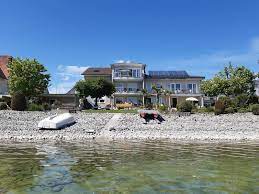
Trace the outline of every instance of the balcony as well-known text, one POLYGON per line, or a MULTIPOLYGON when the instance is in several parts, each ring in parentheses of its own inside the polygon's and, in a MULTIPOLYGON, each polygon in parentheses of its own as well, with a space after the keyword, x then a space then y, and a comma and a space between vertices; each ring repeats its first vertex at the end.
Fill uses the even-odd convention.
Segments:
POLYGON ((113 77, 113 80, 116 81, 143 81, 143 77, 129 77, 119 76, 117 77, 113 77))
POLYGON ((197 91, 193 90, 189 89, 191 90, 185 89, 181 89, 183 90, 175 90, 171 92, 174 94, 197 94, 197 91))
MULTIPOLYGON (((182 89, 178 89, 180 90, 172 90, 174 91, 170 90, 168 91, 171 91, 173 95, 200 95, 200 93, 194 90, 182 89)), ((148 91, 152 94, 155 94, 155 92, 151 90, 148 91)))
POLYGON ((122 69, 124 70, 120 69, 122 70, 115 70, 113 73, 113 80, 124 81, 143 81, 143 75, 142 77, 140 69, 122 69))
POLYGON ((143 89, 139 88, 129 88, 115 87, 116 91, 115 94, 137 94, 142 95, 142 91, 141 90, 143 89))

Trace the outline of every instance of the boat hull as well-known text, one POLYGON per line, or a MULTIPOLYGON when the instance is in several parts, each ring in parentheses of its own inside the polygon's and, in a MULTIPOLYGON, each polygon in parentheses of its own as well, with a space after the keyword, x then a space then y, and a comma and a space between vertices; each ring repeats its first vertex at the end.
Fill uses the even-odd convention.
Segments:
POLYGON ((38 128, 43 129, 59 129, 64 128, 75 123, 75 120, 73 116, 69 113, 64 113, 64 114, 52 116, 44 119, 38 123, 38 128))

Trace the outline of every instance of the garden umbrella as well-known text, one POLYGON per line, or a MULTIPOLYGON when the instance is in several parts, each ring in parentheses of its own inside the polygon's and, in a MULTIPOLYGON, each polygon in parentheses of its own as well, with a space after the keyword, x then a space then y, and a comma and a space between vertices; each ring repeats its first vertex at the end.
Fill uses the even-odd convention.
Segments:
POLYGON ((185 100, 187 101, 198 102, 199 100, 193 97, 190 97, 185 100))

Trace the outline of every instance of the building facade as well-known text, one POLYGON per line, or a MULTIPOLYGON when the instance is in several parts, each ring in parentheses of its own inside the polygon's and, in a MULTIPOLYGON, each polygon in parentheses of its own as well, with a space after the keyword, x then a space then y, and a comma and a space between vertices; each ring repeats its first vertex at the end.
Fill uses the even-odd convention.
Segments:
POLYGON ((116 91, 113 96, 113 102, 114 104, 127 102, 137 106, 143 104, 143 95, 142 91, 145 87, 145 71, 146 65, 141 63, 137 63, 131 62, 127 61, 129 62, 116 63, 111 65, 112 73, 112 81, 115 86, 116 90, 116 91))
POLYGON ((6 56, 0 56, 0 95, 8 95, 8 76, 9 78, 8 68, 7 66, 10 60, 12 60, 12 57, 8 56, 4 55, 6 56))
POLYGON ((167 105, 168 106, 174 108, 180 103, 190 97, 197 99, 197 103, 201 106, 203 106, 203 95, 200 90, 200 86, 201 82, 205 77, 201 76, 194 76, 190 75, 185 71, 150 71, 146 74, 146 69, 147 65, 142 63, 138 63, 127 61, 123 62, 111 64, 110 69, 109 67, 103 68, 90 68, 86 70, 83 74, 86 80, 89 79, 104 78, 111 81, 115 85, 116 91, 111 98, 104 97, 101 101, 105 101, 105 105, 109 103, 116 108, 116 104, 125 103, 130 103, 136 106, 140 106, 149 103, 155 104, 159 101, 158 103, 167 105), (160 94, 158 99, 157 95, 152 88, 154 85, 161 90, 159 91, 167 91, 167 94, 160 94))
POLYGON ((203 95, 200 89, 200 83, 206 77, 200 76, 194 76, 190 75, 185 71, 151 71, 146 75, 145 82, 145 87, 147 91, 152 96, 147 97, 146 101, 149 103, 154 103, 158 100, 160 104, 164 104, 170 107, 175 108, 180 103, 190 97, 195 98, 200 106, 203 106, 203 95), (160 95, 159 99, 157 99, 155 92, 152 90, 152 86, 159 88, 163 91, 160 95))
MULTIPOLYGON (((83 75, 85 80, 101 79, 99 78, 101 78, 106 80, 112 82, 112 69, 109 67, 95 67, 91 68, 87 68, 82 74, 83 75)), ((98 106, 104 108, 108 105, 112 104, 111 98, 105 96, 100 99, 98 99, 98 106)), ((95 104, 94 99, 93 99, 90 97, 87 98, 87 99, 89 103, 93 105, 95 104)), ((75 93, 75 89, 72 89, 70 92, 70 93, 73 92, 75 93)))

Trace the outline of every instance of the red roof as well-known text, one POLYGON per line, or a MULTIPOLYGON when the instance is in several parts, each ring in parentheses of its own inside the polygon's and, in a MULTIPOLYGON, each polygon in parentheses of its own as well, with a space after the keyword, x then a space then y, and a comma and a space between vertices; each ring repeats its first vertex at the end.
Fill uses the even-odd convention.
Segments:
POLYGON ((4 56, 0 56, 0 77, 2 77, 4 79, 8 79, 9 76, 8 67, 7 68, 8 62, 13 58, 11 57, 6 55, 4 56))

